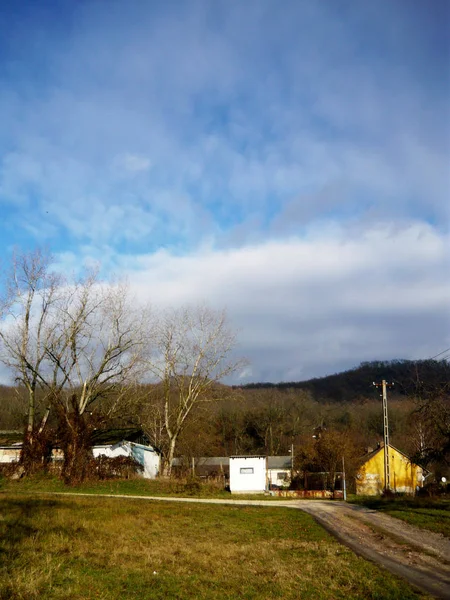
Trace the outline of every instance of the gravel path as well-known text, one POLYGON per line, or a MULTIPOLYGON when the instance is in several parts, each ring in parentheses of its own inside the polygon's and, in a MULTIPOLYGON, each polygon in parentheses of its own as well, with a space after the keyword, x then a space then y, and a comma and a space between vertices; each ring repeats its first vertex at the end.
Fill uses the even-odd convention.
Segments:
MULTIPOLYGON (((104 497, 134 499, 152 501, 236 505, 264 506, 273 508, 284 507, 303 510, 311 515, 341 542, 363 557, 384 567, 393 573, 405 579, 411 584, 434 597, 450 600, 450 540, 439 534, 420 529, 388 515, 363 507, 335 501, 311 500, 291 500, 287 501, 206 499, 95 494, 95 497, 104 497)), ((92 494, 57 492, 51 494, 92 497, 92 494)))

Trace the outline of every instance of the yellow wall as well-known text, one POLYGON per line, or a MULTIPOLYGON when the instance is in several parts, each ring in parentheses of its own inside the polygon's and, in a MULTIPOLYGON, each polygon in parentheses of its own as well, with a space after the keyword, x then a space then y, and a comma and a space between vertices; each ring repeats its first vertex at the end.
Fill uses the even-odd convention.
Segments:
MULTIPOLYGON (((418 466, 410 462, 408 458, 394 448, 389 447, 390 483, 391 490, 394 492, 414 494, 418 485, 422 485, 422 469, 418 466)), ((356 493, 359 495, 376 495, 381 494, 384 490, 385 485, 384 480, 384 446, 363 464, 358 472, 356 480, 356 493)))

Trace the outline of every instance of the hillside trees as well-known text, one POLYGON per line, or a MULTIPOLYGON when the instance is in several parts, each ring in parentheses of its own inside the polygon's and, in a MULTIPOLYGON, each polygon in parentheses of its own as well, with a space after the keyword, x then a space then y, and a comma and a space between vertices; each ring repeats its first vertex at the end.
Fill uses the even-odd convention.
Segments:
POLYGON ((415 398, 416 408, 414 414, 415 418, 413 422, 416 445, 415 459, 425 466, 431 463, 436 463, 450 467, 450 376, 441 380, 438 385, 427 385, 422 379, 418 377, 415 398))
POLYGON ((228 324, 225 313, 201 306, 167 310, 156 316, 151 333, 152 351, 147 364, 148 369, 158 384, 148 401, 151 406, 146 408, 147 418, 141 424, 151 433, 155 430, 159 431, 162 449, 164 453, 163 475, 170 476, 177 443, 188 419, 192 419, 196 408, 201 404, 214 402, 223 397, 226 387, 216 385, 225 377, 232 374, 243 365, 243 360, 234 358, 233 351, 236 344, 236 336, 228 324))

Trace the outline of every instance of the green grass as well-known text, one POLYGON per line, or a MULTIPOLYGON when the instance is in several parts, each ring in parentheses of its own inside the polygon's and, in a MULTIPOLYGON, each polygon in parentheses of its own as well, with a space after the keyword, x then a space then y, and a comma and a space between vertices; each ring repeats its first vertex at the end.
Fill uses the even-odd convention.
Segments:
POLYGON ((355 497, 350 498, 351 503, 362 505, 372 509, 378 510, 416 526, 425 529, 450 537, 450 499, 413 497, 397 497, 393 498, 371 497, 355 497))
POLYGON ((402 600, 424 597, 417 594, 404 582, 355 555, 332 538, 305 513, 287 508, 189 505, 168 502, 163 504, 129 499, 46 497, 35 498, 3 492, 0 496, 0 600, 52 600, 209 599, 222 600, 238 598, 262 600, 271 598, 327 600, 331 599, 402 600))
POLYGON ((26 493, 43 492, 66 492, 70 491, 83 493, 102 494, 139 495, 147 496, 213 498, 232 500, 237 499, 260 499, 286 502, 291 499, 260 494, 255 495, 247 494, 233 495, 226 491, 219 485, 212 483, 193 481, 167 480, 160 479, 152 480, 137 478, 127 480, 121 479, 102 481, 87 482, 78 486, 68 487, 57 477, 49 475, 41 475, 22 479, 18 481, 12 481, 6 478, 0 478, 0 492, 26 493))

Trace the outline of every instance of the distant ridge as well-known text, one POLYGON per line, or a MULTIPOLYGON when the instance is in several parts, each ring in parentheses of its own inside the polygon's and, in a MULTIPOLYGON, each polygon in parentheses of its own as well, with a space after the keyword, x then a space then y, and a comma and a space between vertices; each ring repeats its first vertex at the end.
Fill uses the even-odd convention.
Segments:
POLYGON ((375 397, 380 393, 372 386, 373 382, 385 379, 396 384, 390 394, 398 396, 410 396, 420 393, 431 393, 444 390, 449 394, 450 378, 450 363, 446 360, 434 360, 430 359, 416 361, 401 359, 396 360, 363 362, 357 367, 340 373, 298 382, 264 383, 251 383, 241 386, 245 389, 274 388, 281 390, 296 389, 308 390, 316 401, 334 401, 338 402, 353 401, 364 398, 375 397))

